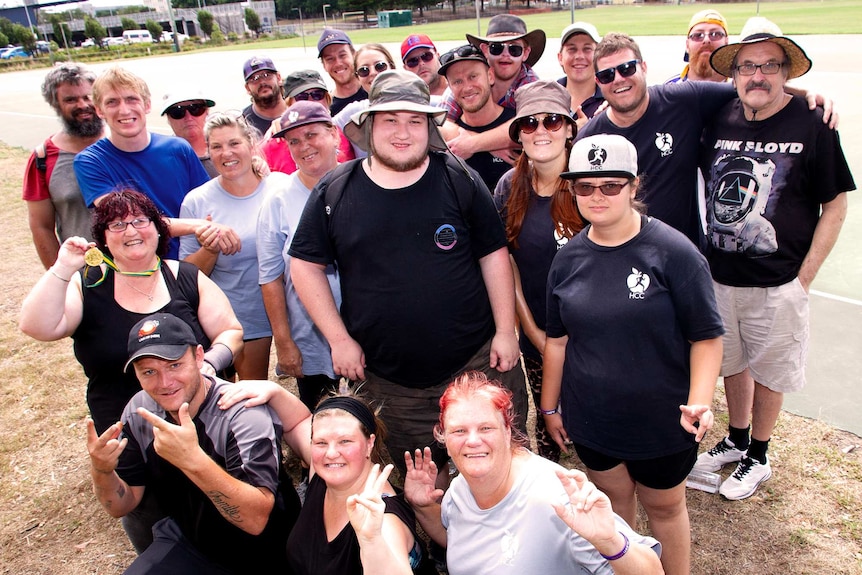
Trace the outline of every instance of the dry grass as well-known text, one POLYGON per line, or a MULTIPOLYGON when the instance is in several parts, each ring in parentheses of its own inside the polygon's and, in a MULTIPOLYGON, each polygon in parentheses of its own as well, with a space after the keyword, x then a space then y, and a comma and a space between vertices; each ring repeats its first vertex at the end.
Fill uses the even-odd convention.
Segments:
MULTIPOLYGON (((91 493, 85 442, 85 378, 72 355, 70 340, 47 344, 36 342, 18 332, 16 323, 21 300, 42 272, 30 240, 24 203, 20 199, 21 178, 27 153, 0 144, 0 255, 0 319, 0 369, 5 374, 0 399, 0 574, 120 574, 135 556, 118 522, 101 510, 91 493)), ((689 491, 693 546, 693 573, 715 575, 754 573, 761 575, 862 574, 862 446, 862 439, 819 422, 785 414, 780 419, 770 451, 775 475, 754 497, 742 502, 731 502, 697 491, 689 491)), ((715 433, 706 439, 709 444, 717 440, 715 433)))

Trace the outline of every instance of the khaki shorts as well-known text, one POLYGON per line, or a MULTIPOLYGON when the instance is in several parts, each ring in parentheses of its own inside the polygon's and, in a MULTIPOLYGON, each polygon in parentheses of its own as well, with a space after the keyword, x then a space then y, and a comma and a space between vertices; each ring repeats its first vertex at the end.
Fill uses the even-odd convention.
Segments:
MULTIPOLYGON (((365 374, 367 379, 358 389, 370 398, 382 403, 381 416, 387 428, 388 434, 386 446, 393 464, 403 473, 405 473, 404 452, 427 446, 431 447, 433 460, 441 467, 448 459, 447 449, 435 440, 433 430, 439 419, 439 400, 454 376, 436 385, 420 389, 398 385, 366 370, 365 374)), ((491 379, 498 380, 513 393, 513 401, 515 412, 515 427, 526 435, 526 420, 528 404, 524 371, 520 360, 509 372, 501 373, 489 367, 491 343, 489 339, 458 373, 471 370, 481 371, 491 379)))
POLYGON ((785 393, 798 391, 804 387, 809 335, 809 297, 797 278, 781 286, 763 288, 757 287, 735 287, 713 282, 718 309, 724 323, 722 376, 736 375, 748 368, 755 381, 776 392, 785 393))

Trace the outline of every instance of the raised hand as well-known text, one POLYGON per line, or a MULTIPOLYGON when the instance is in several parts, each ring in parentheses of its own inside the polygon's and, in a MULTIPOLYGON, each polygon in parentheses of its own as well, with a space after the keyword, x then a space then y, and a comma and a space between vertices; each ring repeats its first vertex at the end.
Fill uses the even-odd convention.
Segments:
POLYGON ((203 453, 199 446, 196 428, 189 413, 189 406, 186 401, 181 406, 178 412, 179 425, 173 424, 159 417, 142 407, 138 408, 137 413, 153 426, 154 442, 154 447, 157 454, 170 463, 180 469, 185 469, 194 464, 195 458, 203 453))
POLYGON ((93 469, 100 473, 107 474, 111 473, 116 469, 120 455, 128 443, 128 439, 122 436, 123 423, 118 422, 109 427, 102 435, 97 435, 93 420, 88 418, 86 423, 87 429, 87 447, 93 469))
POLYGON ((574 531, 583 537, 599 549, 613 547, 617 536, 614 517, 610 501, 606 494, 599 490, 591 483, 583 472, 574 470, 557 470, 556 473, 568 496, 569 500, 569 505, 554 504, 553 506, 558 516, 574 531))
POLYGON ((381 536, 385 507, 382 497, 389 476, 394 466, 390 463, 381 472, 379 464, 374 464, 368 475, 362 492, 349 496, 346 503, 349 520, 360 542, 369 541, 381 536))
POLYGON ((438 470, 431 456, 431 449, 425 446, 424 451, 416 448, 414 457, 408 452, 404 452, 405 462, 407 470, 404 485, 404 494, 407 501, 414 507, 426 507, 432 505, 439 504, 444 494, 443 490, 435 487, 438 470))

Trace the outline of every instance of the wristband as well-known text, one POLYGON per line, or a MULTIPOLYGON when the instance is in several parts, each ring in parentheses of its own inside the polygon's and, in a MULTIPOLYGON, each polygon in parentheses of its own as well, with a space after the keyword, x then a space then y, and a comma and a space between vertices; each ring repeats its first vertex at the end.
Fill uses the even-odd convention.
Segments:
POLYGON ((556 408, 550 410, 546 410, 539 408, 539 412, 543 415, 553 415, 557 413, 558 413, 558 409, 556 408))
POLYGON ((600 552, 600 554, 605 560, 610 561, 614 561, 619 559, 623 557, 628 551, 630 546, 630 542, 628 538, 624 533, 620 531, 619 534, 623 536, 624 540, 624 545, 622 550, 618 553, 614 555, 610 556, 605 555, 600 552))
POLYGON ((53 276, 62 281, 66 283, 69 283, 71 278, 70 279, 66 279, 59 275, 53 268, 54 267, 50 267, 48 270, 53 276))
POLYGON ((204 361, 210 364, 216 372, 220 372, 233 364, 233 353, 224 343, 217 343, 204 353, 204 361))

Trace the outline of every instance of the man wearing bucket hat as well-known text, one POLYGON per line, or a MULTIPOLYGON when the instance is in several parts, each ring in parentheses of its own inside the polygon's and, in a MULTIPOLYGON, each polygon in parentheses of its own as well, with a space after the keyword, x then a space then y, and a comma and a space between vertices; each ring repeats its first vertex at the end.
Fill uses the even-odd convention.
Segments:
MULTIPOLYGON (((442 129, 444 137, 456 137, 460 131, 475 133, 483 133, 508 124, 515 116, 515 110, 502 107, 491 98, 491 89, 494 78, 493 72, 481 51, 474 46, 467 44, 445 53, 441 58, 444 63, 440 68, 440 73, 447 78, 453 78, 449 89, 464 112, 456 122, 446 122, 442 129)), ((489 190, 493 190, 502 175, 511 168, 508 158, 511 147, 506 147, 498 152, 482 151, 476 152, 466 159, 467 164, 479 173, 489 190)))
POLYGON ((353 380, 365 380, 363 391, 383 403, 382 417, 391 431, 386 447, 404 473, 402 453, 429 445, 442 471, 447 456, 433 438, 439 397, 455 373, 476 368, 501 381, 513 392, 519 429, 525 429, 527 399, 515 330, 514 286, 504 230, 487 188, 476 173, 448 152, 437 127, 444 119, 446 111, 429 105, 429 89, 421 78, 402 69, 381 72, 371 86, 369 108, 356 115, 344 130, 347 136, 370 156, 341 165, 319 182, 308 201, 290 248, 292 279, 302 302, 331 347, 335 373, 353 380), (332 263, 339 269, 343 301, 339 315, 323 270, 332 263))
POLYGON ((201 90, 181 89, 164 94, 161 115, 166 116, 169 124, 175 136, 182 138, 190 144, 199 158, 208 175, 212 178, 219 176, 210 157, 203 128, 208 116, 208 110, 216 104, 213 100, 205 97, 201 90))
POLYGON ((241 402, 223 410, 218 403, 222 393, 233 384, 200 373, 204 355, 189 325, 174 315, 162 313, 145 317, 129 331, 127 369, 134 369, 142 388, 128 403, 120 421, 98 436, 91 421, 87 421, 87 443, 95 494, 105 509, 116 518, 134 511, 146 492, 152 492, 168 516, 153 525, 154 542, 124 572, 133 575, 152 573, 192 573, 211 574, 265 572, 285 561, 284 545, 299 512, 300 501, 281 464, 281 436, 306 459, 309 455, 310 412, 294 398, 291 421, 279 421, 267 406, 247 407, 241 402), (243 553, 228 553, 233 546, 243 549, 243 553))
POLYGON ((717 49, 710 60, 716 72, 732 79, 739 97, 722 109, 704 135, 702 167, 706 182, 708 256, 719 307, 726 329, 722 367, 730 420, 728 436, 698 458, 697 468, 716 472, 729 462, 738 466, 722 485, 719 492, 730 500, 749 498, 772 473, 766 450, 786 393, 800 390, 804 386, 808 331, 808 289, 837 238, 847 211, 846 192, 856 189, 836 132, 819 120, 823 112, 810 113, 803 99, 785 92, 785 81, 806 74, 812 64, 803 49, 765 18, 757 17, 746 22, 740 42, 717 49))
POLYGON ((727 78, 716 72, 711 66, 709 61, 712 54, 716 49, 728 43, 727 21, 720 13, 713 9, 705 9, 694 14, 689 22, 684 59, 687 63, 680 74, 670 79, 665 83, 673 83, 689 81, 701 81, 726 82, 727 78))
MULTIPOLYGON (((594 61, 596 76, 609 107, 588 122, 579 132, 577 138, 606 133, 622 135, 634 144, 638 152, 639 171, 649 177, 642 193, 650 214, 685 234, 696 246, 705 247, 705 240, 698 203, 698 169, 700 140, 704 129, 722 107, 737 95, 730 83, 692 82, 647 86, 647 65, 636 42, 626 34, 608 33, 597 46, 594 61)), ((818 103, 825 104, 824 122, 838 119, 830 116, 832 102, 815 95, 794 89, 794 93, 805 95, 812 111, 818 103)))
POLYGON ((245 81, 245 88, 253 102, 241 112, 247 121, 263 135, 267 133, 273 120, 278 119, 287 107, 282 92, 282 79, 273 62, 269 57, 255 56, 246 61, 243 66, 243 74, 245 81))

